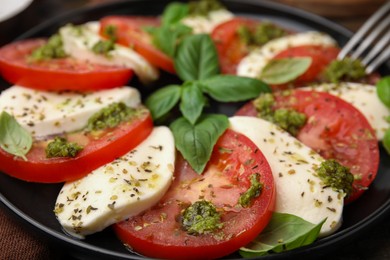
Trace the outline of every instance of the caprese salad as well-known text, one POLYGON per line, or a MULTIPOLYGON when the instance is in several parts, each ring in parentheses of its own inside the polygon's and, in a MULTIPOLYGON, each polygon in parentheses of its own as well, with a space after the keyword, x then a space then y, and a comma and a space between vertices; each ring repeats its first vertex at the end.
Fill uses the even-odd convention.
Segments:
POLYGON ((0 74, 13 85, 0 93, 0 170, 4 173, 28 182, 64 183, 52 208, 66 235, 79 239, 111 227, 122 242, 133 251, 146 257, 176 259, 220 258, 238 251, 244 257, 255 257, 284 251, 307 245, 338 230, 342 224, 343 206, 354 202, 368 189, 378 171, 380 141, 390 154, 390 77, 380 78, 379 74, 366 75, 362 64, 351 59, 336 60, 340 48, 332 37, 320 32, 295 32, 270 22, 236 16, 216 0, 203 0, 196 2, 169 4, 160 17, 105 16, 99 20, 76 25, 66 24, 48 39, 28 39, 11 43, 0 48, 0 74), (135 76, 145 86, 157 80, 161 71, 175 74, 183 83, 159 87, 147 97, 141 97, 139 90, 130 86, 135 76), (210 100, 214 102, 248 102, 233 115, 206 113, 210 100))

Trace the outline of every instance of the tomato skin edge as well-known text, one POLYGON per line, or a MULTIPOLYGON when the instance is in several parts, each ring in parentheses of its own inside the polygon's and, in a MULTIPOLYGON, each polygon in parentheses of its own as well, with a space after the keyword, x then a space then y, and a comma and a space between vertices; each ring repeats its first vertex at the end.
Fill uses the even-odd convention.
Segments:
POLYGON ((99 167, 112 161, 125 154, 134 148, 146 138, 151 132, 153 128, 153 121, 149 112, 144 120, 137 120, 132 127, 139 129, 138 131, 132 131, 117 139, 112 141, 100 149, 96 152, 86 152, 82 151, 76 158, 57 158, 49 159, 44 162, 38 162, 26 161, 21 158, 11 155, 0 148, 0 170, 8 175, 28 182, 51 183, 56 183, 76 180, 83 177, 99 167), (127 143, 130 145, 122 145, 127 143))

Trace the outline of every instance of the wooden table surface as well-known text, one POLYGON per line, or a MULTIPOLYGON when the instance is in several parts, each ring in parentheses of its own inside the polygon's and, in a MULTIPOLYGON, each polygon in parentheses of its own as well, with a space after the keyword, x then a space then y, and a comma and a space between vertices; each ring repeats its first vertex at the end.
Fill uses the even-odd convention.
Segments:
MULTIPOLYGON (((56 250, 44 242, 40 241, 37 235, 28 230, 10 215, 8 210, 0 207, 0 249, 0 259, 69 259, 68 255, 59 254, 56 250)), ((9 42, 22 33, 36 25, 57 14, 86 5, 92 5, 111 0, 35 0, 27 9, 15 17, 0 23, 0 46, 9 42)), ((346 1, 330 0, 278 0, 281 2, 317 13, 345 26, 353 31, 357 29, 367 18, 385 0, 350 0, 346 1)), ((330 256, 316 258, 319 259, 327 259, 330 257, 335 260, 386 259, 390 259, 390 216, 355 240, 351 241, 342 249, 335 252, 330 256)))

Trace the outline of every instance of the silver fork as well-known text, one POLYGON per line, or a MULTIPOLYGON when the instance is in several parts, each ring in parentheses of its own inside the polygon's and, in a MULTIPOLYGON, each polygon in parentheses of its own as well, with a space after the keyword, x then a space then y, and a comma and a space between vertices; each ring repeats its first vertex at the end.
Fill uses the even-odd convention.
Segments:
POLYGON ((373 14, 347 43, 340 52, 337 58, 340 60, 344 59, 347 55, 353 59, 360 59, 366 69, 366 73, 371 73, 382 64, 390 59, 390 0, 373 14))

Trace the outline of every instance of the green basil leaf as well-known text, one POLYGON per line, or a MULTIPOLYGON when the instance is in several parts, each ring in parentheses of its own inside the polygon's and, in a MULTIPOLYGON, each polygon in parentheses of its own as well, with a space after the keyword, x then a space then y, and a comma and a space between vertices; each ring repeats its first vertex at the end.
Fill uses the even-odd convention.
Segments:
POLYGON ((27 160, 26 155, 31 148, 33 139, 29 132, 26 131, 11 115, 4 111, 0 115, 0 147, 7 152, 16 156, 22 157, 25 160, 27 160))
POLYGON ((154 92, 146 99, 145 104, 151 112, 153 119, 155 120, 160 118, 170 111, 178 102, 180 98, 181 94, 181 87, 177 85, 169 85, 154 92))
POLYGON ((185 84, 182 88, 181 98, 180 109, 183 115, 190 123, 194 125, 201 114, 204 106, 205 106, 206 102, 205 97, 204 98, 201 88, 197 85, 199 84, 192 83, 188 83, 190 84, 185 84))
POLYGON ((310 57, 301 57, 297 58, 293 58, 275 59, 270 61, 264 68, 259 78, 269 84, 281 84, 289 82, 295 79, 307 71, 311 64, 312 60, 310 57))
POLYGON ((166 8, 164 10, 162 17, 162 24, 163 26, 175 24, 188 15, 189 11, 189 9, 188 4, 176 2, 171 2, 173 3, 168 4, 166 8))
POLYGON ((213 148, 219 138, 229 126, 229 122, 227 116, 223 115, 209 114, 211 115, 204 115, 200 117, 195 125, 193 125, 186 119, 182 117, 174 121, 170 126, 174 136, 176 148, 180 151, 183 157, 188 161, 191 166, 197 173, 201 174, 210 158, 212 153, 213 148))
POLYGON ((382 102, 384 104, 389 108, 390 108, 390 76, 387 76, 383 78, 376 84, 377 90, 377 94, 379 98, 382 102))
POLYGON ((240 249, 239 253, 244 257, 252 257, 265 255, 271 252, 276 252, 276 253, 301 247, 313 243, 317 238, 321 228, 325 220, 316 225, 306 221, 303 219, 294 215, 283 213, 274 212, 269 223, 259 236, 248 245, 240 249))
POLYGON ((388 154, 390 155, 390 128, 386 130, 384 137, 382 141, 384 147, 388 154))
POLYGON ((191 28, 181 24, 176 24, 176 25, 157 27, 150 27, 146 30, 153 36, 153 44, 163 52, 173 58, 175 55, 178 44, 182 41, 183 38, 191 34, 192 30, 191 28))
POLYGON ((197 35, 192 35, 185 38, 178 47, 174 62, 177 73, 180 78, 185 81, 201 80, 209 78, 218 74, 219 72, 219 64, 218 57, 215 45, 209 35, 203 34, 195 34, 197 35))
POLYGON ((203 86, 203 90, 208 94, 214 99, 221 102, 233 102, 242 101, 258 97, 260 93, 271 92, 270 88, 264 83, 256 79, 236 76, 230 75, 219 75, 208 79, 202 80, 201 83, 203 86))

